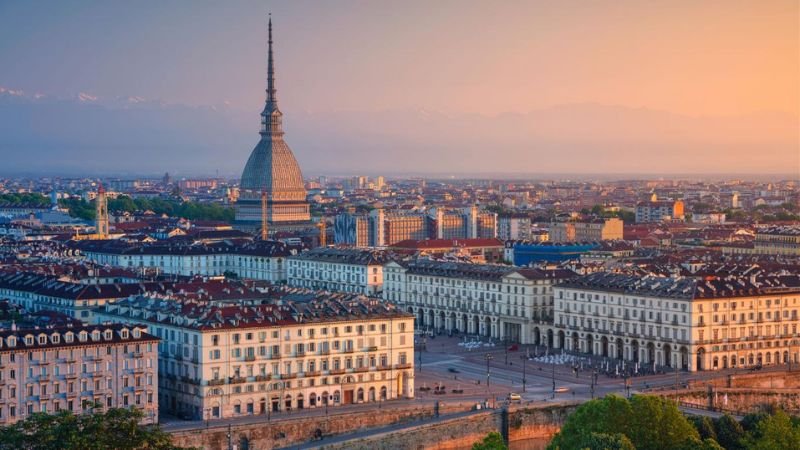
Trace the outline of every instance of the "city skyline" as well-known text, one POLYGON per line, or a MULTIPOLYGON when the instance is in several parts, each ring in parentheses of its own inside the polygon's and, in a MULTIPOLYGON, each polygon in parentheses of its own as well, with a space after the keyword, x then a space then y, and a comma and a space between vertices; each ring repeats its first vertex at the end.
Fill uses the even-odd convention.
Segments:
POLYGON ((7 45, 0 44, 0 61, 15 61, 0 73, 0 149, 7 156, 5 173, 110 173, 122 168, 129 173, 235 174, 246 159, 263 99, 267 9, 276 17, 278 85, 297 158, 307 173, 465 174, 584 174, 612 173, 646 175, 727 173, 799 174, 800 146, 797 130, 797 3, 789 2, 708 3, 553 5, 536 2, 487 10, 481 3, 441 4, 429 10, 416 3, 403 8, 355 3, 325 6, 242 3, 231 5, 194 4, 188 15, 179 3, 141 7, 74 2, 49 8, 18 4, 0 6, 15 23, 3 27, 7 45), (115 14, 127 17, 111 28, 107 24, 115 14))

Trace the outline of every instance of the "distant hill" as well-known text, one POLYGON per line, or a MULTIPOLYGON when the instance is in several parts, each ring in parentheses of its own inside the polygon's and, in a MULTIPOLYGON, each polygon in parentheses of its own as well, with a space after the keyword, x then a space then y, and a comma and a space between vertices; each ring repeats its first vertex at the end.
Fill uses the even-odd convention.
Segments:
MULTIPOLYGON (((662 111, 595 104, 570 104, 519 114, 484 116, 473 114, 451 115, 421 110, 299 112, 284 104, 286 138, 306 172, 425 172, 448 173, 473 172, 596 173, 709 173, 738 172, 800 173, 800 147, 797 118, 791 114, 768 112, 744 116, 714 117, 691 117, 662 111)), ((258 115, 261 100, 254 100, 253 111, 248 113, 227 108, 193 107, 152 102, 137 98, 98 99, 85 93, 63 99, 37 95, 33 96, 0 87, 0 152, 3 156, 2 173, 21 172, 83 173, 88 172, 212 172, 239 173, 258 137, 258 115)))

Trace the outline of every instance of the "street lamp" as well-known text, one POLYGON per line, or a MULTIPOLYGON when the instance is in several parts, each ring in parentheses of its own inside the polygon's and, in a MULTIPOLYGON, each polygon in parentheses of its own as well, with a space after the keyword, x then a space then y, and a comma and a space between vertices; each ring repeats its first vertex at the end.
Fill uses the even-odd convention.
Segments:
POLYGON ((555 374, 555 361, 553 361, 552 366, 552 397, 554 400, 556 391, 555 374))
POLYGON ((591 398, 594 399, 595 387, 597 383, 598 373, 597 368, 594 368, 592 375, 591 386, 591 398))
POLYGON ((508 336, 506 335, 504 335, 503 341, 504 345, 505 355, 505 365, 508 365, 508 336))
POLYGON ((487 383, 486 381, 487 389, 487 395, 491 396, 490 385, 490 362, 493 358, 494 357, 490 354, 488 352, 485 356, 486 363, 487 367, 487 383))
POLYGON ((523 393, 526 392, 526 371, 527 355, 521 355, 520 357, 522 361, 523 372, 522 387, 523 393))

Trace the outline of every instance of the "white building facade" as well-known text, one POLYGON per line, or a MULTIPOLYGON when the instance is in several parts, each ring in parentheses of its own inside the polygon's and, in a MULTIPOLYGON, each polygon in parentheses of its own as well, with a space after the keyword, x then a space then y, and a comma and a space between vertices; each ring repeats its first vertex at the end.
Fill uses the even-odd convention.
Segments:
POLYGON ((414 397, 414 359, 413 317, 374 299, 340 294, 316 299, 301 305, 284 299, 282 304, 223 305, 166 301, 143 298, 125 300, 107 306, 96 315, 100 320, 148 323, 162 340, 159 351, 159 364, 162 374, 159 390, 163 408, 178 416, 196 419, 211 419, 269 414, 275 412, 349 404, 378 402, 414 397), (327 312, 321 315, 317 307, 327 312))
POLYGON ((517 268, 501 265, 460 263, 426 260, 410 261, 394 261, 386 263, 383 298, 396 303, 405 310, 415 315, 417 328, 475 334, 527 344, 534 343, 542 327, 552 323, 553 311, 553 284, 575 276, 573 272, 565 270, 544 270, 528 268, 517 268))
POLYGON ((689 278, 642 277, 607 273, 596 273, 558 285, 555 289, 555 322, 550 338, 553 347, 651 366, 661 366, 692 371, 781 364, 799 361, 800 343, 798 337, 800 290, 795 283, 784 284, 779 278, 750 279, 736 278, 712 280, 700 280, 689 278))

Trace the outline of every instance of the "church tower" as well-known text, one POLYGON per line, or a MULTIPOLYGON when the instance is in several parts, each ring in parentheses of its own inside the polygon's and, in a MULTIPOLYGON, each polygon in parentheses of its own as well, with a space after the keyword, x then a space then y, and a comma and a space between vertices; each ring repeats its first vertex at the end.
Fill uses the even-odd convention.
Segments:
POLYGON ((106 239, 109 235, 109 221, 106 192, 101 183, 98 188, 97 196, 95 200, 96 214, 96 228, 95 233, 99 239, 106 239))
POLYGON ((252 151, 243 171, 240 186, 240 196, 236 205, 236 222, 242 228, 266 228, 262 223, 264 217, 272 230, 281 229, 281 225, 293 226, 310 224, 310 209, 307 200, 301 170, 291 150, 284 140, 284 133, 282 129, 282 114, 278 107, 275 83, 275 75, 273 53, 272 25, 270 16, 268 28, 268 58, 266 100, 261 116, 260 140, 252 151), (266 201, 262 201, 262 195, 266 195, 266 201), (267 214, 262 214, 265 205, 267 214))

